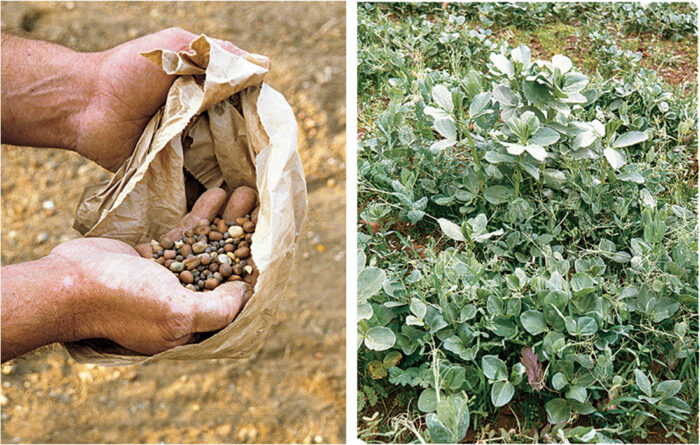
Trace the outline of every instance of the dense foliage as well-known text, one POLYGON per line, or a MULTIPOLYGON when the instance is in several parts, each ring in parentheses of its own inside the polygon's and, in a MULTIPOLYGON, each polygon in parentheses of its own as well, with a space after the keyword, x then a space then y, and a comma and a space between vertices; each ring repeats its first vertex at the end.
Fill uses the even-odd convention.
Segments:
MULTIPOLYGON (((525 421, 513 440, 606 441, 645 437, 649 428, 656 428, 688 441, 697 417, 698 251, 696 205, 696 94, 669 89, 652 71, 638 67, 636 57, 627 57, 620 66, 612 63, 621 54, 600 51, 615 77, 582 74, 564 54, 537 61, 529 48, 496 41, 489 30, 467 25, 465 16, 437 12, 429 5, 430 18, 416 6, 395 6, 390 20, 380 5, 360 5, 358 77, 363 135, 359 144, 359 200, 362 232, 358 236, 358 339, 361 413, 397 387, 409 389, 409 414, 399 419, 415 439, 456 443, 506 405, 525 421)), ((537 11, 538 3, 506 6, 481 4, 478 12, 495 17, 522 8, 537 11)))

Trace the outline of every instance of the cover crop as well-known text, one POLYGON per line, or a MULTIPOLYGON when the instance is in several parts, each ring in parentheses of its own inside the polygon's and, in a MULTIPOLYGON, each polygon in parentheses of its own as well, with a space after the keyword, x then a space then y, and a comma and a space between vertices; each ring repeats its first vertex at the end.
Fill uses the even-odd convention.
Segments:
MULTIPOLYGON (((441 68, 415 67, 390 45, 381 48, 393 66, 383 89, 390 99, 375 121, 376 128, 360 141, 360 218, 376 225, 358 236, 358 341, 360 373, 372 381, 415 389, 414 415, 424 415, 422 428, 412 428, 415 437, 432 442, 457 442, 492 413, 506 406, 542 406, 544 418, 531 422, 539 431, 527 438, 537 440, 538 433, 554 441, 605 441, 644 437, 648 428, 659 427, 687 441, 697 415, 697 331, 698 277, 696 188, 689 169, 695 151, 680 141, 695 140, 696 118, 693 101, 684 101, 665 90, 650 71, 639 69, 623 79, 589 79, 564 55, 535 61, 529 47, 491 43, 487 31, 476 29, 454 40, 450 61, 441 60, 441 68), (468 46, 466 60, 457 61, 458 44, 468 46)), ((368 35, 360 45, 360 81, 374 76, 371 29, 363 29, 368 35)), ((442 37, 465 20, 451 16, 442 37)), ((416 21, 408 25, 418 29, 429 25, 416 21)))

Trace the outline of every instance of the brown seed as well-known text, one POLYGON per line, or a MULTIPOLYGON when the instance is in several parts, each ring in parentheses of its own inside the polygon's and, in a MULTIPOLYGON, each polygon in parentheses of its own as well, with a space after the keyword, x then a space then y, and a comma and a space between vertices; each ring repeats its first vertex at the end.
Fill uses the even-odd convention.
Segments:
POLYGON ((159 244, 165 249, 171 249, 174 245, 173 241, 168 237, 164 236, 160 238, 159 244))
POLYGON ((163 257, 159 257, 156 261, 158 263, 162 265, 164 265, 166 261, 167 260, 163 257))
POLYGON ((213 278, 208 278, 205 283, 206 290, 207 289, 214 290, 219 284, 218 280, 212 277, 213 278))
POLYGON ((251 221, 248 218, 244 217, 238 217, 240 218, 236 218, 235 223, 236 221, 236 225, 242 226, 246 223, 251 221))
POLYGON ((174 250, 165 250, 163 255, 166 260, 172 259, 176 258, 177 254, 178 253, 174 250))
POLYGON ((208 235, 211 230, 211 229, 208 224, 207 226, 197 226, 195 229, 195 233, 198 235, 208 235))
POLYGON ((251 222, 247 222, 242 226, 244 230, 246 233, 250 233, 254 232, 255 228, 255 224, 251 222))
POLYGON ((223 240, 224 237, 223 234, 217 231, 211 231, 209 234, 209 240, 214 241, 219 241, 223 240))
POLYGON ((214 262, 209 265, 209 271, 213 272, 217 272, 218 270, 219 264, 215 262, 214 262))
POLYGON ((220 219, 217 224, 217 231, 221 232, 222 233, 226 233, 228 229, 228 227, 225 221, 221 219, 220 219))
POLYGON ((238 246, 239 248, 244 247, 249 247, 249 243, 246 241, 242 241, 238 243, 238 246))
POLYGON ((217 224, 221 221, 221 218, 219 217, 215 217, 213 221, 211 222, 216 225, 217 224))
POLYGON ((195 241, 194 236, 187 236, 189 237, 185 238, 185 243, 186 243, 191 245, 195 243, 195 241))
POLYGON ((236 275, 231 275, 228 279, 228 281, 240 281, 243 279, 240 276, 236 275))
POLYGON ((181 247, 180 251, 181 255, 185 258, 186 258, 193 253, 192 248, 190 244, 185 244, 181 247))
POLYGON ((188 270, 187 270, 180 273, 180 279, 183 283, 188 284, 189 284, 193 283, 194 279, 194 277, 192 273, 188 270))
POLYGON ((201 262, 200 258, 195 256, 196 257, 191 257, 184 260, 183 264, 188 270, 192 270, 199 266, 201 262))
POLYGON ((164 266, 168 268, 170 268, 171 264, 177 261, 174 259, 169 259, 165 261, 164 266))
POLYGON ((241 259, 245 259, 249 257, 250 255, 250 249, 247 247, 241 247, 243 248, 239 248, 234 252, 235 256, 241 259))
POLYGON ((226 264, 222 264, 219 268, 219 272, 223 277, 227 277, 231 275, 233 273, 232 268, 232 267, 226 264))
POLYGON ((200 256, 201 264, 205 266, 209 265, 209 264, 211 261, 211 259, 209 255, 208 254, 204 254, 200 256))
POLYGON ((250 242, 248 243, 252 242, 252 238, 253 234, 251 233, 249 233, 245 235, 245 241, 250 242))
POLYGON ((228 243, 224 245, 224 251, 228 253, 228 252, 232 252, 235 250, 235 246, 233 244, 229 243, 228 243))
POLYGON ((244 272, 243 266, 239 265, 241 264, 237 264, 233 266, 232 269, 233 274, 241 276, 245 273, 244 272))

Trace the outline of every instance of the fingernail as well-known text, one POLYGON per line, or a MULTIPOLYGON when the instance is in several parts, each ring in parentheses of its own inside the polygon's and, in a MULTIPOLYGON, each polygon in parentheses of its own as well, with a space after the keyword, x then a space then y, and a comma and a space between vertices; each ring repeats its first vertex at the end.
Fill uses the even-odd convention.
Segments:
POLYGON ((242 293, 242 298, 245 304, 252 296, 253 292, 252 287, 243 281, 236 281, 232 283, 232 287, 236 287, 236 292, 242 293))

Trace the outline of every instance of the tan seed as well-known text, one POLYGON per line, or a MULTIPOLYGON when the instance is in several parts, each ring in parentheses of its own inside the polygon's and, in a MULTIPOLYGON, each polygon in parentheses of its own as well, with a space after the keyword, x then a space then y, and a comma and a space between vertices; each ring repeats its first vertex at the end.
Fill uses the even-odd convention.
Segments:
POLYGON ((193 275, 189 270, 186 270, 180 273, 180 279, 183 283, 187 284, 191 284, 194 280, 194 276, 193 275))
POLYGON ((205 282, 205 288, 208 289, 212 290, 216 288, 217 287, 219 283, 216 279, 212 277, 213 278, 208 278, 205 282))
POLYGON ((238 249, 234 252, 235 256, 239 258, 244 259, 248 258, 250 255, 250 249, 247 247, 243 247, 238 249))

